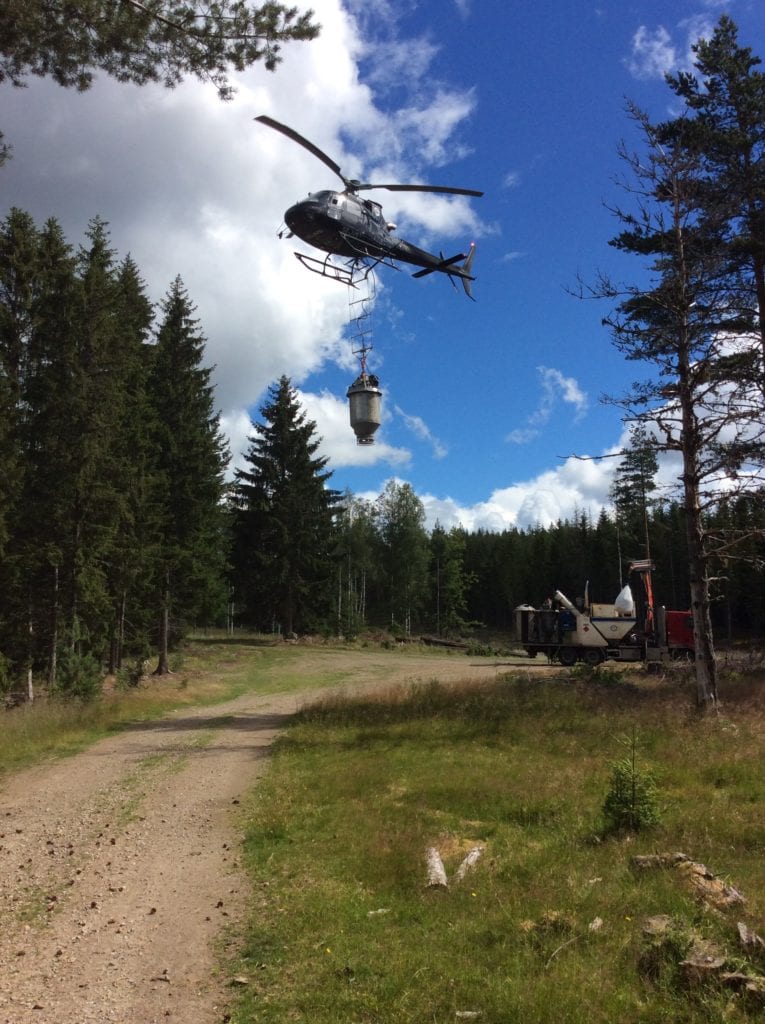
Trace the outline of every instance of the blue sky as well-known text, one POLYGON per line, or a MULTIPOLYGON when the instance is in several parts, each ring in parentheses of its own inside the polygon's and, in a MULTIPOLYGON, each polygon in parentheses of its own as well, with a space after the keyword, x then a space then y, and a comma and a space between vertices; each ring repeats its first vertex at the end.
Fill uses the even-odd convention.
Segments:
MULTIPOLYGON (((689 45, 726 11, 739 24, 741 42, 765 58, 765 7, 760 0, 638 0, 488 4, 473 0, 425 0, 405 5, 384 0, 318 0, 313 6, 324 29, 319 41, 289 47, 275 76, 257 68, 235 77, 236 99, 220 104, 212 87, 192 81, 173 91, 119 85, 104 78, 82 96, 35 79, 26 90, 3 89, 3 127, 15 159, 1 172, 0 210, 19 205, 40 220, 56 215, 73 244, 81 241, 89 216, 107 219, 118 254, 132 253, 155 300, 179 273, 197 305, 215 374, 218 400, 235 457, 245 444, 249 411, 256 415, 270 381, 289 374, 323 439, 336 487, 374 496, 391 476, 409 482, 425 502, 429 522, 491 528, 549 522, 606 504, 615 459, 591 462, 572 457, 616 452, 625 438, 619 411, 599 401, 604 393, 618 393, 645 371, 617 354, 601 321, 608 308, 572 297, 579 277, 592 283, 601 269, 634 282, 642 268, 607 245, 617 226, 606 205, 626 201, 615 182, 622 171, 616 152, 619 141, 639 141, 624 108, 628 97, 658 120, 674 112, 663 72, 690 65, 689 45), (293 143, 251 120, 262 112, 291 125, 335 158, 348 176, 457 185, 485 190, 482 200, 378 193, 400 236, 448 256, 477 242, 475 304, 440 275, 414 281, 409 270, 381 270, 373 314, 374 367, 384 392, 384 423, 372 448, 355 446, 344 392, 358 371, 347 339, 348 297, 345 287, 310 276, 291 255, 294 243, 276 238, 285 208, 309 192, 337 185, 330 171, 293 143)), ((670 486, 678 468, 666 461, 662 478, 670 486)))

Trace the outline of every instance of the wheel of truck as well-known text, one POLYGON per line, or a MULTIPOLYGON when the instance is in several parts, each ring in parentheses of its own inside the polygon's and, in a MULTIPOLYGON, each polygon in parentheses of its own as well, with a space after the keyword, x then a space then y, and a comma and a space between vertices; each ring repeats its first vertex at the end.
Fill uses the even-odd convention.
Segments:
POLYGON ((590 667, 594 667, 600 664, 603 660, 603 655, 601 649, 597 648, 585 648, 582 653, 581 660, 590 667))
POLYGON ((535 658, 538 652, 537 648, 533 646, 527 646, 525 649, 527 654, 529 658, 535 658))
POLYGON ((566 667, 571 667, 576 663, 578 656, 578 652, 576 648, 570 647, 561 647, 558 651, 558 657, 560 664, 566 667))

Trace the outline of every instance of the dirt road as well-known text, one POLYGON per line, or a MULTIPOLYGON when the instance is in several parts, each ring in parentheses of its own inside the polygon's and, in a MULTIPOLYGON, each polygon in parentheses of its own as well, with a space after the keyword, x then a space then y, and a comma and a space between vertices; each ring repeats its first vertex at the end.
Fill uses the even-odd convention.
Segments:
MULTIPOLYGON (((221 944, 234 937, 248 906, 248 886, 238 864, 237 802, 253 787, 265 767, 269 744, 291 714, 317 691, 300 695, 263 697, 253 693, 208 710, 186 711, 125 731, 69 759, 16 774, 0 788, 0 1023, 5 1024, 219 1024, 225 1020, 232 979, 219 969, 221 944)), ((347 689, 418 679, 486 678, 507 669, 487 659, 394 658, 384 653, 333 652, 322 660, 322 672, 335 671, 347 689)))

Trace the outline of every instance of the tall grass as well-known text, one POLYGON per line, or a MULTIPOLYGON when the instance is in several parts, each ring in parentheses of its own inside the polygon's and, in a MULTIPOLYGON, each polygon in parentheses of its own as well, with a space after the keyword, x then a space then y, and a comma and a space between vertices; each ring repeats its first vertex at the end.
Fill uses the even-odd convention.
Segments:
POLYGON ((472 1012, 481 1023, 562 1022, 754 1021, 760 1011, 724 989, 685 990, 672 973, 649 977, 640 969, 643 919, 662 912, 722 944, 736 964, 735 918, 706 911, 669 870, 634 874, 629 857, 638 852, 682 850, 734 881, 750 900, 739 916, 761 930, 765 908, 765 785, 762 774, 765 734, 762 712, 727 710, 725 718, 696 719, 683 683, 650 687, 516 677, 483 684, 417 686, 359 698, 332 698, 306 709, 277 745, 272 770, 247 808, 246 853, 256 895, 240 971, 250 979, 234 1019, 239 1022, 303 1021, 307 1024, 450 1022, 472 1012), (613 760, 634 728, 639 730, 644 759, 659 781, 663 823, 652 830, 603 840, 597 827, 613 760), (425 850, 436 846, 452 881, 447 891, 426 888, 425 850), (465 852, 482 845, 484 856, 461 884, 452 880, 465 852))

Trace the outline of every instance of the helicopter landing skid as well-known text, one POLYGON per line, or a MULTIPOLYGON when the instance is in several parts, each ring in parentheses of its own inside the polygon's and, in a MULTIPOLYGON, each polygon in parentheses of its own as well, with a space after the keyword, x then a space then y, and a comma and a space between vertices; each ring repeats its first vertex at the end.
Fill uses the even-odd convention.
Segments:
POLYGON ((294 255, 305 268, 321 276, 355 288, 362 281, 366 280, 375 267, 382 261, 371 257, 350 259, 346 266, 340 266, 332 262, 330 253, 324 260, 320 260, 303 253, 295 252, 294 255))
POLYGON ((354 278, 355 268, 340 267, 331 262, 331 257, 327 256, 323 261, 299 252, 293 253, 301 264, 310 271, 324 277, 355 288, 354 278))

